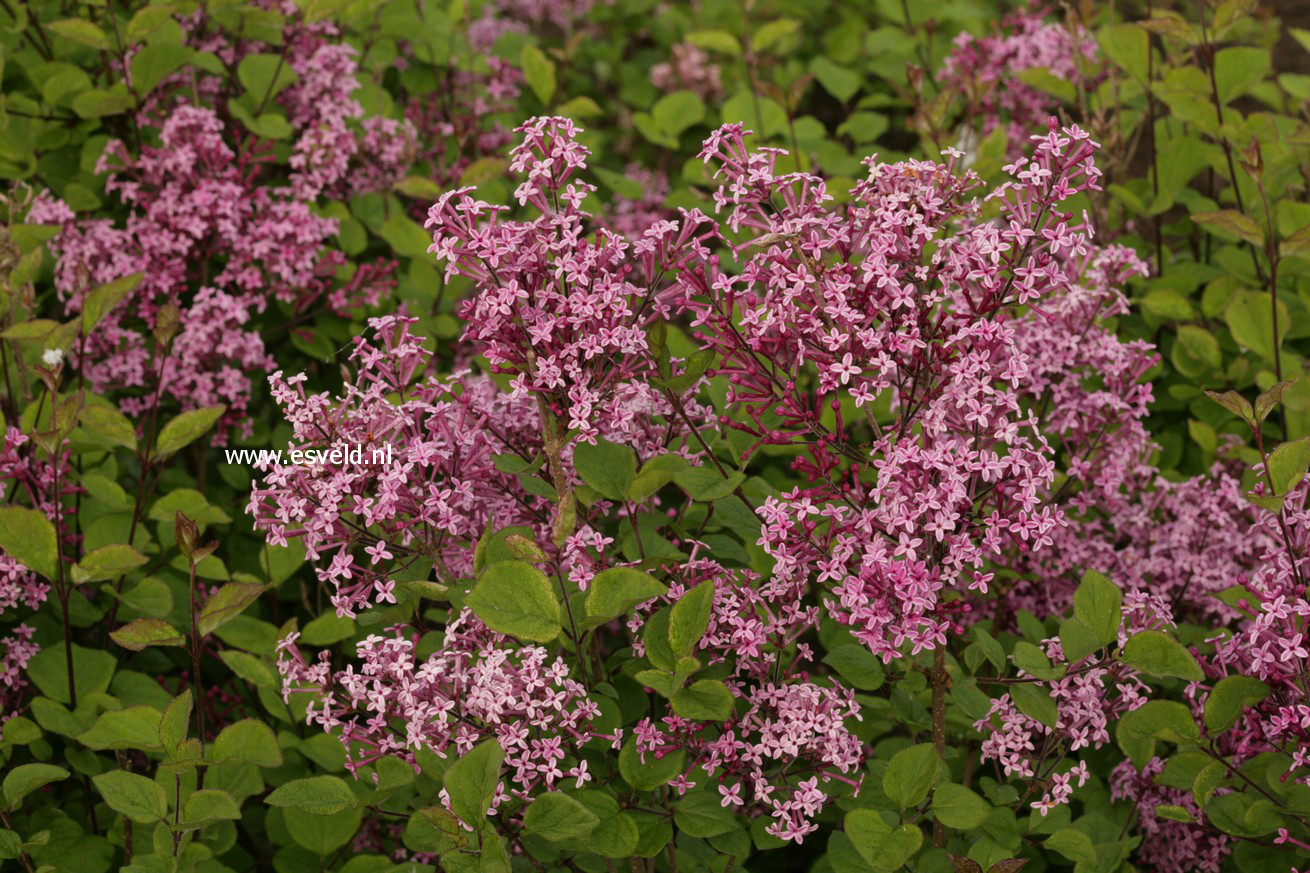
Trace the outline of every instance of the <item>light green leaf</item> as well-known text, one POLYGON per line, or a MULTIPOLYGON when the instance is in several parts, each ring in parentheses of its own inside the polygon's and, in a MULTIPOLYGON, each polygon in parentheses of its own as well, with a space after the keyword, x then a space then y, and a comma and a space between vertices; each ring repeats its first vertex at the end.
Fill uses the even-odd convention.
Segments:
POLYGON ((980 827, 988 818, 992 811, 991 805, 978 794, 960 784, 948 783, 937 787, 933 793, 932 808, 934 817, 948 827, 964 830, 970 830, 980 827))
POLYGON ((598 816, 584 805, 568 795, 557 790, 540 795, 528 806, 523 822, 525 832, 532 834, 553 842, 583 837, 594 830, 600 822, 598 816))
POLYGON ((560 607, 549 580, 540 570, 522 561, 499 561, 486 568, 466 598, 467 605, 491 629, 528 641, 544 643, 554 640, 561 630, 560 607))
POLYGON ((224 404, 183 412, 169 421, 161 430, 153 452, 157 456, 166 456, 174 453, 194 441, 212 427, 227 409, 224 404))
POLYGON ((1122 593, 1116 585, 1096 570, 1087 569, 1074 595, 1074 615, 1085 627, 1092 631, 1102 646, 1108 646, 1117 640, 1121 623, 1122 603, 1122 593))
POLYGON ((451 808, 465 823, 481 829, 500 781, 500 772, 504 757, 503 751, 496 740, 490 739, 479 744, 448 767, 443 777, 443 785, 449 795, 451 808))
POLYGON ((667 587, 648 574, 629 567, 615 567, 600 572, 591 580, 585 603, 588 624, 599 624, 626 613, 635 606, 667 593, 667 587))
POLYGON ((1173 677, 1194 681, 1204 680, 1204 675, 1194 656, 1179 642, 1161 631, 1145 630, 1133 635, 1127 642, 1121 654, 1122 660, 1135 669, 1156 677, 1173 677))
POLYGON ((292 807, 317 815, 329 815, 355 806, 355 796, 346 783, 338 777, 322 775, 292 780, 279 787, 267 796, 265 802, 275 807, 292 807))
POLYGON ((915 806, 926 797, 936 778, 940 762, 936 749, 930 743, 921 743, 901 750, 893 756, 884 774, 883 781, 884 792, 902 810, 915 806))
POLYGON ((57 540, 54 526, 44 514, 36 510, 17 506, 0 506, 0 548, 13 559, 50 580, 56 578, 57 540))
POLYGON ((92 781, 110 808, 136 822, 146 824, 162 820, 168 815, 167 797, 162 786, 149 778, 122 770, 113 770, 93 777, 92 781))
POLYGON ((523 71, 524 79, 542 104, 549 106, 556 91, 556 72, 555 65, 540 48, 530 43, 525 43, 520 54, 520 65, 523 71))

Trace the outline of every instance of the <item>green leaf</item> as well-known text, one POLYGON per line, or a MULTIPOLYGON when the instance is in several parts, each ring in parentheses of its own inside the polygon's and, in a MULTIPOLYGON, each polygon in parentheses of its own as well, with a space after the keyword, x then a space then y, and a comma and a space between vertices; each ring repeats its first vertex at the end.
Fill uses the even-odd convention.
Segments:
POLYGON ((1264 233, 1260 226, 1253 219, 1241 212, 1234 210, 1221 210, 1219 211, 1194 213, 1191 217, 1194 222, 1219 231, 1224 234, 1241 239, 1258 247, 1264 247, 1264 233))
POLYGON ((544 643, 554 640, 561 630, 560 607, 546 574, 531 565, 520 561, 501 561, 486 567, 466 599, 467 606, 491 629, 528 641, 544 643))
POLYGON ((1102 27, 1096 34, 1097 40, 1104 55, 1143 84, 1147 81, 1149 50, 1149 34, 1135 22, 1102 27))
POLYGON ((536 46, 530 43, 525 43, 520 54, 520 65, 523 71, 524 79, 542 104, 549 106, 556 91, 556 73, 555 64, 536 46))
POLYGON ((861 858, 877 871, 896 871, 918 851, 922 843, 922 833, 917 825, 901 825, 895 828, 885 822, 879 813, 870 809, 855 809, 846 814, 843 825, 845 835, 861 858))
POLYGON ((824 663, 834 668, 848 684, 859 690, 870 691, 878 689, 885 682, 885 673, 881 661, 863 645, 849 643, 836 646, 822 659, 824 663))
POLYGON ((624 501, 629 488, 636 476, 636 455, 630 447, 618 445, 599 438, 594 445, 584 442, 579 443, 575 449, 573 459, 575 469, 584 482, 608 500, 624 501))
POLYGON ((1059 631, 1059 637, 1063 653, 1069 664, 1074 664, 1103 647, 1095 633, 1075 617, 1062 622, 1059 631))
POLYGON ((725 477, 716 469, 709 465, 687 469, 674 475, 674 481, 694 500, 708 502, 724 498, 734 493, 745 481, 745 474, 739 471, 734 472, 725 477))
POLYGON ((74 567, 75 579, 79 584, 114 579, 148 563, 148 558, 129 545, 123 544, 111 544, 96 549, 85 555, 74 567))
MULTIPOLYGON (((1273 342, 1273 315, 1268 297, 1248 292, 1241 292, 1235 295, 1224 312, 1225 321, 1235 341, 1258 355, 1267 362, 1273 363, 1275 350, 1273 342)), ((1280 302, 1278 308, 1279 338, 1285 337, 1290 326, 1290 319, 1286 306, 1280 302)))
POLYGON ((988 818, 992 811, 991 805, 975 792, 959 784, 948 783, 937 787, 933 794, 932 807, 934 817, 948 827, 964 830, 970 830, 980 827, 988 818))
POLYGON ((585 603, 588 624, 599 624, 624 614, 634 607, 653 598, 667 594, 668 588, 648 574, 629 567, 615 567, 600 572, 591 580, 585 603))
MULTIPOLYGON (((70 700, 65 650, 63 643, 45 647, 30 660, 27 667, 27 675, 43 694, 61 703, 68 704, 70 700)), ((86 649, 74 643, 72 647, 74 672, 79 698, 107 690, 117 665, 117 660, 111 653, 97 649, 86 649)))
POLYGON ((167 754, 172 756, 187 737, 193 704, 193 697, 191 689, 186 689, 171 701, 165 709, 161 718, 158 732, 160 744, 167 754))
POLYGON ((690 656, 707 629, 711 615, 715 591, 715 581, 711 580, 698 585, 685 593, 673 606, 670 615, 668 636, 670 647, 675 658, 690 656))
POLYGON ((1090 837, 1086 834, 1073 828, 1063 828, 1047 838, 1043 845, 1048 849, 1055 851, 1072 861, 1096 865, 1098 857, 1095 847, 1090 837))
POLYGON ((1167 700, 1152 700, 1142 706, 1123 715, 1116 726, 1116 741, 1140 769, 1154 754, 1154 740, 1163 740, 1177 744, 1193 743, 1199 740, 1200 734, 1190 711, 1183 703, 1167 700))
POLYGON ((0 548, 12 558, 30 569, 51 580, 56 578, 57 543, 54 525, 39 511, 24 507, 6 506, 0 508, 0 548))
POLYGON ((1229 794, 1214 796, 1205 804, 1205 815, 1207 823, 1230 835, 1248 839, 1258 838, 1274 832, 1284 823, 1278 809, 1269 799, 1242 792, 1235 792, 1229 794))
POLYGON ((168 815, 167 797, 162 786, 149 778, 122 770, 113 770, 93 777, 92 781, 110 808, 136 822, 146 824, 162 820, 168 815))
POLYGON ((182 634, 168 622, 157 618, 141 618, 127 624, 110 633, 110 637, 119 645, 131 651, 141 651, 150 646, 186 646, 186 641, 182 634))
POLYGON ((326 647, 350 638, 355 635, 357 628, 355 621, 345 616, 337 616, 333 610, 325 613, 310 621, 304 628, 301 635, 301 640, 308 645, 326 647))
POLYGON ((255 101, 254 106, 264 105, 296 80, 297 74, 291 65, 285 62, 282 56, 277 54, 249 54, 242 58, 237 68, 237 77, 243 87, 255 101))
POLYGON ((1271 689, 1263 682, 1253 677, 1241 675, 1233 675, 1219 680, 1206 698, 1204 709, 1204 721, 1207 731, 1212 738, 1224 733, 1236 723, 1246 707, 1261 703, 1269 694, 1271 689))
POLYGON ((178 44, 160 43, 143 47, 133 57, 130 64, 132 89, 137 96, 143 97, 151 92, 166 78, 191 59, 193 52, 191 48, 178 44))
POLYGON ((570 118, 576 120, 597 117, 602 115, 603 111, 593 98, 584 95, 579 95, 558 106, 555 111, 557 115, 570 118))
POLYGON ((1235 391, 1230 390, 1221 393, 1210 391, 1205 392, 1209 398, 1248 423, 1254 423, 1254 411, 1249 401, 1235 391))
POLYGON ((210 758, 216 762, 232 759, 243 760, 260 767, 274 768, 282 765, 283 757, 275 735, 270 727, 257 719, 244 719, 224 727, 212 745, 210 758))
POLYGON ((345 809, 329 815, 313 814, 300 809, 292 808, 285 811, 284 820, 287 830, 296 844, 322 857, 330 855, 350 842, 362 820, 362 810, 353 808, 345 809))
POLYGON ((1089 569, 1084 574, 1081 582, 1074 594, 1074 616, 1087 628, 1093 632, 1102 646, 1109 646, 1117 640, 1121 623, 1122 593, 1118 587, 1099 572, 1089 569))
POLYGON ((479 744, 448 767, 443 777, 443 785, 449 795, 451 808, 465 823, 476 828, 481 828, 500 780, 500 772, 504 757, 503 751, 496 740, 490 739, 479 744))
POLYGON ((1045 680, 1053 680, 1061 677, 1065 671, 1063 667, 1056 669, 1042 650, 1034 644, 1026 641, 1020 641, 1015 644, 1012 655, 1013 661, 1017 667, 1030 676, 1045 680))
POLYGON ((468 842, 468 837, 458 819, 443 807, 430 807, 416 811, 410 817, 403 836, 404 845, 413 851, 440 853, 464 847, 468 842))
POLYGON ((936 749, 930 743, 922 743, 902 749, 893 756, 884 774, 883 781, 884 792, 902 811, 917 805, 926 797, 936 778, 940 762, 936 749))
POLYGON ((264 802, 276 807, 292 807, 317 815, 329 815, 355 806, 355 796, 347 784, 338 777, 324 775, 292 780, 282 785, 267 796, 264 802))
POLYGON ((398 255, 414 258, 425 259, 432 242, 432 236, 418 224, 404 215, 396 214, 387 219, 378 230, 379 235, 385 240, 398 255))
POLYGON ((1271 70, 1271 54, 1269 49, 1251 46, 1231 46, 1219 50, 1214 57, 1214 74, 1220 100, 1225 104, 1245 94, 1264 80, 1271 70))
POLYGON ((6 808, 11 811, 17 808, 24 797, 45 785, 68 778, 69 772, 61 767, 40 763, 32 763, 13 767, 5 776, 3 782, 3 792, 6 808))
POLYGON ((846 103, 860 89, 861 79, 858 73, 836 63, 819 54, 810 61, 809 70, 826 91, 842 103, 846 103))
POLYGON ((169 456, 194 441, 212 427, 227 409, 224 404, 183 412, 169 421, 161 430, 153 453, 157 456, 169 456))
POLYGON ((1286 495, 1301 482, 1310 466, 1310 436, 1281 444, 1269 454, 1267 468, 1270 481, 1277 495, 1286 495))
POLYGON ((728 809, 723 807, 718 791, 702 791, 690 792, 676 804, 674 815, 674 822, 680 830, 690 836, 703 839, 718 836, 736 830, 739 826, 735 815, 728 809))
POLYGON ((657 100, 651 108, 651 116, 663 131, 676 138, 685 130, 701 122, 705 115, 705 105, 699 96, 692 91, 680 90, 666 95, 657 100))
POLYGON ((240 678, 258 688, 272 688, 279 685, 278 677, 272 668, 262 659, 249 653, 232 649, 228 649, 219 653, 219 657, 230 670, 240 678))
POLYGON ((121 446, 136 451, 137 441, 134 428, 125 416, 114 407, 107 405, 95 404, 83 406, 79 413, 79 420, 82 426, 95 437, 112 446, 121 446))
POLYGON ((741 45, 736 36, 727 30, 699 30, 691 32, 686 35, 686 41, 700 48, 712 51, 716 51, 733 56, 738 57, 742 54, 741 45))
POLYGON ((674 712, 680 717, 702 721, 726 721, 732 713, 734 700, 730 691, 722 681, 714 679, 703 679, 695 682, 686 688, 679 689, 672 694, 670 700, 674 712))
POLYGON ((1163 632, 1152 630, 1145 630, 1137 633, 1127 641, 1120 656, 1123 661, 1135 669, 1156 677, 1174 677, 1191 681, 1200 681, 1204 679, 1204 674, 1193 656, 1182 644, 1163 632))
POLYGON ((77 737, 79 742, 93 750, 119 750, 132 749, 146 751, 160 750, 160 727, 162 715, 160 711, 150 706, 140 705, 102 713, 91 728, 77 737))
POLYGON ((238 805, 228 792, 217 789, 200 789, 192 792, 186 799, 183 809, 183 827, 197 827, 223 820, 238 820, 242 817, 238 805))
POLYGON ((198 628, 201 635, 206 636, 241 613, 267 589, 265 585, 236 582, 231 582, 224 585, 206 601, 201 610, 198 622, 198 628))
POLYGON ((110 89, 94 89, 81 93, 73 100, 72 109, 80 118, 100 118, 121 114, 132 108, 135 102, 122 82, 110 89))
POLYGON ((1050 728, 1055 728, 1058 718, 1057 705, 1045 688, 1035 683, 1017 683, 1009 686, 1009 694, 1016 707, 1023 714, 1050 728))
POLYGON ((639 791, 652 791, 665 785, 682 771, 686 761, 686 752, 680 749, 658 758, 651 754, 647 754, 644 761, 637 750, 635 739, 630 737, 621 749, 619 757, 619 769, 624 781, 633 789, 639 791))
POLYGON ((752 38, 752 47, 757 52, 765 52, 776 46, 782 45, 788 37, 799 32, 802 26, 800 21, 790 18, 780 18, 762 25, 754 31, 752 38))
POLYGON ((89 20, 76 18, 71 18, 46 23, 43 27, 59 36, 74 42, 100 50, 108 50, 110 46, 109 39, 102 29, 89 20))
POLYGON ((538 796, 527 808, 523 822, 525 832, 555 842, 582 837, 592 832, 600 822, 597 815, 575 799, 559 791, 552 791, 538 796))
POLYGON ((138 288, 145 274, 138 272, 95 287, 86 294, 82 308, 82 330, 84 334, 90 334, 105 314, 110 312, 128 295, 138 288))

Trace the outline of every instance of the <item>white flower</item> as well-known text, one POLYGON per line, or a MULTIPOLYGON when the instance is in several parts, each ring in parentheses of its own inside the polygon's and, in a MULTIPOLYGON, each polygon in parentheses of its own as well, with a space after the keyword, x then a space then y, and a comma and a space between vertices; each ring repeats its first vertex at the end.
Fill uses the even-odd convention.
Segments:
POLYGON ((43 355, 42 359, 45 364, 50 367, 58 367, 63 360, 64 354, 63 350, 56 348, 46 349, 43 355))

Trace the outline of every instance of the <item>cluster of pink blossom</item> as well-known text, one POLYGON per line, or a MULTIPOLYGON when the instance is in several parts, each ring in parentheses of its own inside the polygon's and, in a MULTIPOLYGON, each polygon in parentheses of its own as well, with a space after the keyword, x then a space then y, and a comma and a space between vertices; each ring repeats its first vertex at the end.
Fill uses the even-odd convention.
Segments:
POLYGON ((629 198, 620 193, 615 195, 603 217, 602 224, 634 242, 640 239, 647 229, 659 222, 670 220, 675 214, 663 205, 670 192, 668 177, 661 172, 647 168, 637 163, 631 163, 624 169, 624 177, 640 186, 641 194, 635 198, 629 198))
POLYGON ((1021 579, 997 607, 1024 608, 1041 615, 1061 613, 1069 606, 1075 584, 1085 568, 1097 568, 1122 587, 1157 592, 1173 603, 1176 614, 1229 620, 1237 614, 1213 595, 1229 586, 1236 573, 1255 564, 1266 543, 1248 530, 1253 510, 1243 495, 1240 474, 1229 462, 1217 462, 1207 475, 1176 481, 1165 478, 1149 461, 1157 447, 1145 427, 1153 387, 1142 378, 1159 359, 1153 347, 1141 340, 1122 341, 1107 324, 1129 310, 1120 288, 1130 277, 1146 275, 1149 268, 1131 249, 1113 245, 1091 248, 1085 257, 1067 259, 1068 286, 1013 322, 1017 345, 1028 361, 1028 374, 1021 390, 1041 421, 1042 432, 1057 450, 1062 479, 1047 499, 1060 507, 1069 523, 1052 533, 1053 547, 1015 556, 1021 579))
POLYGON ((655 87, 663 91, 689 90, 699 95, 702 99, 709 100, 719 95, 723 88, 718 65, 711 62, 705 50, 689 42, 682 42, 672 45, 670 60, 656 64, 650 68, 650 80, 655 87))
POLYGON ((269 377, 274 399, 281 406, 298 445, 324 454, 341 448, 342 458, 328 460, 327 454, 308 455, 306 463, 265 463, 263 479, 255 483, 247 509, 271 545, 286 545, 288 537, 301 537, 311 561, 330 552, 331 564, 315 566, 321 581, 335 590, 332 601, 340 615, 354 616, 355 610, 379 602, 395 602, 395 577, 424 556, 433 558, 440 580, 447 581, 470 572, 473 544, 493 518, 499 526, 540 523, 543 519, 515 479, 496 468, 494 455, 509 452, 532 458, 540 439, 531 403, 500 393, 488 379, 459 374, 445 378, 423 374, 430 355, 409 331, 414 319, 388 315, 369 322, 379 343, 357 336, 352 357, 359 369, 340 397, 304 392, 304 374, 284 379, 280 370, 269 377), (358 459, 347 456, 345 451, 360 446, 358 459), (374 450, 387 453, 385 463, 373 456, 374 450))
POLYGON ((4 650, 4 655, 0 659, 0 726, 19 712, 23 704, 23 693, 29 684, 24 674, 29 661, 40 651, 40 646, 33 642, 34 629, 26 624, 21 624, 13 628, 11 635, 0 638, 0 645, 4 650))
POLYGON ((1040 69, 1065 82, 1077 82, 1085 79, 1084 62, 1097 58, 1097 45, 1094 38, 1080 26, 1046 22, 1044 8, 1031 6, 1007 16, 994 36, 977 37, 964 30, 958 35, 939 75, 942 86, 962 92, 968 104, 970 118, 982 118, 980 136, 986 136, 999 126, 1005 125, 1011 158, 1021 152, 1024 139, 1030 129, 1041 124, 1058 107, 1058 101, 1047 92, 1022 80, 1020 76, 1024 71, 1040 69))
POLYGON ((1115 768, 1110 777, 1111 796, 1115 801, 1131 801, 1136 811, 1136 824, 1143 835, 1134 860, 1150 869, 1163 872, 1185 870, 1201 873, 1218 873, 1233 844, 1230 838, 1216 829, 1199 824, 1161 818, 1154 813, 1159 804, 1181 806, 1198 822, 1203 818, 1192 792, 1169 787, 1156 782, 1167 763, 1158 757, 1153 759, 1139 772, 1130 760, 1124 760, 1115 768))
MULTIPOLYGON (((288 186, 268 185, 274 162, 272 147, 196 99, 222 104, 224 77, 197 73, 197 82, 164 84, 136 116, 139 127, 157 129, 158 145, 142 145, 134 155, 122 141, 110 141, 96 169, 108 175, 104 188, 127 208, 126 220, 79 220, 63 202, 43 194, 32 207, 28 220, 62 227, 50 247, 57 257, 56 287, 68 312, 78 312, 90 288, 139 272, 145 275, 138 289, 103 319, 75 355, 94 391, 125 391, 121 406, 128 414, 141 414, 162 394, 188 408, 224 404, 229 408, 217 436, 222 441, 229 424, 242 423, 251 388, 250 373, 273 365, 254 320, 275 300, 291 304, 298 316, 317 304, 337 313, 376 301, 392 284, 386 262, 362 266, 344 283, 335 277, 345 259, 327 248, 338 222, 318 216, 310 205, 322 192, 343 196, 390 185, 411 163, 413 134, 406 122, 364 118, 356 132, 347 126, 364 115, 352 94, 358 87, 353 49, 339 41, 331 24, 301 25, 298 14, 286 28, 286 62, 297 78, 278 97, 296 134, 288 186), (180 330, 166 358, 151 347, 148 337, 165 303, 180 306, 180 330)), ((217 53, 232 68, 264 45, 254 41, 232 42, 198 13, 182 20, 197 47, 217 53)))
POLYGON ((541 34, 550 29, 557 31, 567 39, 584 23, 585 17, 595 4, 595 0, 495 0, 484 5, 481 17, 470 23, 468 30, 468 40, 475 50, 486 52, 506 33, 541 34))
MULTIPOLYGON (((1058 638, 1043 640, 1042 647, 1051 664, 1068 669, 1060 679, 1042 680, 1027 676, 1021 668, 1018 681, 1034 683, 1056 703, 1057 719, 1054 729, 1019 711, 1009 692, 993 699, 990 712, 973 726, 986 737, 980 747, 983 761, 996 760, 1007 777, 1015 776, 1032 780, 1044 790, 1044 796, 1031 805, 1044 816, 1057 805, 1067 802, 1072 792, 1071 776, 1077 775, 1081 786, 1088 776, 1085 763, 1058 775, 1054 771, 1063 758, 1060 748, 1067 742, 1067 751, 1100 747, 1111 741, 1110 726, 1116 718, 1146 703, 1149 689, 1131 668, 1118 660, 1096 660, 1092 654, 1077 662, 1068 662, 1058 638)), ((1119 633, 1120 646, 1135 632, 1173 625, 1169 604, 1160 596, 1131 591, 1124 595, 1123 618, 1119 633)))
POLYGON ((586 762, 576 757, 576 750, 596 736, 617 746, 622 735, 597 733, 592 724, 600 710, 582 685, 569 677, 568 666, 541 646, 517 646, 513 639, 489 630, 466 609, 447 624, 442 647, 420 663, 414 652, 418 634, 407 637, 398 627, 390 637, 371 635, 357 645, 358 663, 334 672, 330 652, 321 652, 314 663, 307 663, 296 646, 299 633, 292 633, 279 644, 278 668, 284 680, 283 699, 298 691, 313 695, 306 718, 339 736, 349 755, 347 767, 352 773, 384 756, 399 756, 414 765, 414 752, 423 747, 442 757, 463 755, 483 739, 495 738, 505 753, 506 777, 493 800, 493 810, 509 797, 524 799, 537 789, 550 790, 568 780, 579 788, 591 779, 586 762))
POLYGON ((525 139, 512 150, 511 170, 525 177, 514 194, 521 205, 530 204, 540 214, 532 220, 505 220, 507 208, 475 199, 467 186, 445 193, 430 210, 426 226, 433 232, 432 251, 446 264, 446 276, 465 275, 475 282, 476 292, 462 303, 458 313, 467 322, 464 339, 475 344, 493 365, 494 372, 513 374, 514 397, 536 392, 568 430, 577 429, 582 439, 591 441, 600 433, 596 421, 625 417, 619 387, 654 372, 655 365, 648 351, 647 328, 653 320, 671 314, 658 283, 674 253, 700 247, 696 233, 705 216, 693 212, 680 223, 665 220, 649 228, 633 243, 601 227, 593 240, 585 235, 589 216, 579 205, 595 187, 574 178, 585 166, 590 151, 577 140, 578 128, 566 117, 533 118, 517 129, 525 139))
POLYGON ((1030 550, 1046 544, 1062 519, 1043 499, 1055 475, 1048 445, 1019 401, 1028 363, 1003 315, 1007 305, 1038 303, 1070 287, 1063 260, 1086 253, 1088 227, 1057 207, 1076 192, 1096 188, 1095 145, 1077 126, 1061 130, 1052 119, 1049 134, 1035 137, 1035 154, 1006 168, 1015 178, 988 194, 1002 209, 998 222, 978 223, 978 201, 965 195, 980 184, 973 174, 956 172, 956 152, 942 165, 914 160, 888 165, 869 159, 869 177, 852 188, 850 206, 833 209, 823 179, 806 174, 776 172, 777 148, 747 149, 741 125, 727 125, 708 139, 701 157, 717 163, 726 183, 713 195, 732 233, 748 232, 735 250, 743 262, 738 272, 721 271, 718 259, 688 254, 678 279, 679 307, 693 315, 698 340, 720 352, 731 385, 728 400, 744 411, 747 421, 724 416, 720 423, 747 432, 759 445, 789 445, 805 452, 792 464, 816 484, 765 501, 761 544, 775 560, 775 577, 810 577, 832 584, 831 613, 873 651, 890 661, 907 641, 915 652, 943 644, 952 623, 944 617, 938 592, 963 581, 985 593, 991 575, 981 571, 986 558, 1007 549, 1030 550), (818 370, 817 385, 795 377, 805 363, 818 370), (896 419, 880 422, 875 408, 889 400, 896 419), (844 395, 854 399, 854 418, 842 402, 844 395))
POLYGON ((723 807, 760 807, 775 818, 768 832, 783 839, 800 841, 818 827, 812 820, 832 799, 819 787, 835 780, 858 786, 858 781, 845 777, 862 764, 865 755, 860 741, 849 732, 845 720, 861 718, 853 692, 835 683, 830 688, 809 682, 800 665, 813 659, 810 647, 798 640, 818 625, 820 608, 803 603, 804 583, 763 578, 749 570, 728 570, 714 560, 697 556, 699 545, 683 564, 664 567, 673 575, 668 594, 640 606, 628 623, 637 655, 645 652, 638 635, 652 611, 677 600, 689 589, 703 583, 715 586, 710 621, 694 652, 707 666, 726 662, 732 669, 727 688, 748 707, 743 719, 720 724, 694 721, 673 715, 658 721, 644 718, 634 729, 639 753, 660 758, 680 748, 688 753, 685 769, 672 784, 682 793, 696 784, 694 773, 698 769, 717 779, 723 807))
MULTIPOLYGON (((41 451, 38 455, 35 443, 17 427, 10 425, 6 430, 0 448, 0 483, 4 483, 6 497, 10 501, 27 503, 53 519, 55 512, 55 467, 41 451)), ((39 576, 0 550, 0 614, 19 605, 35 610, 47 599, 50 588, 39 576)), ((71 493, 70 476, 61 475, 64 495, 71 493)), ((69 457, 66 453, 60 459, 66 475, 69 457)))
MULTIPOLYGON (((1310 674, 1310 601, 1305 580, 1310 577, 1310 510, 1305 506, 1310 489, 1304 482, 1288 495, 1280 512, 1260 511, 1251 528, 1251 536, 1266 545, 1250 574, 1238 574, 1233 581, 1243 591, 1235 606, 1246 618, 1231 635, 1225 634, 1215 639, 1215 655, 1205 666, 1208 675, 1216 680, 1233 673, 1260 679, 1271 691, 1261 703, 1247 708, 1235 726, 1217 741, 1238 762, 1272 749, 1291 756, 1291 766, 1282 779, 1310 785, 1310 694, 1307 690, 1307 678, 1310 674)), ((1257 485, 1256 495, 1268 494, 1265 483, 1257 485)))
POLYGON ((764 809, 774 820, 765 830, 780 839, 800 842, 819 827, 812 819, 833 800, 821 787, 836 781, 858 789, 862 780, 854 775, 864 761, 863 744, 846 728, 848 719, 860 719, 860 709, 853 692, 840 686, 826 687, 805 681, 763 682, 744 695, 748 711, 737 723, 708 724, 670 715, 659 720, 643 719, 633 729, 638 753, 658 759, 680 750, 687 752, 687 768, 670 783, 681 795, 696 785, 696 769, 717 782, 723 808, 764 809))

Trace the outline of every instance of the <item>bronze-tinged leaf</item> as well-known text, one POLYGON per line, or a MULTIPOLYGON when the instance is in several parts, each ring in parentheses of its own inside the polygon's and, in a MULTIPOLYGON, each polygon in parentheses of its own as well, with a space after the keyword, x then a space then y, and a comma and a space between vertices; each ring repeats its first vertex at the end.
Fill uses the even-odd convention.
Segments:
POLYGON ((983 873, 983 869, 980 864, 967 857, 953 853, 949 853, 949 857, 951 861, 954 873, 983 873))
POLYGON ((997 862, 990 867, 987 873, 1016 873, 1029 863, 1029 859, 1023 858, 1012 858, 1002 860, 997 862))

